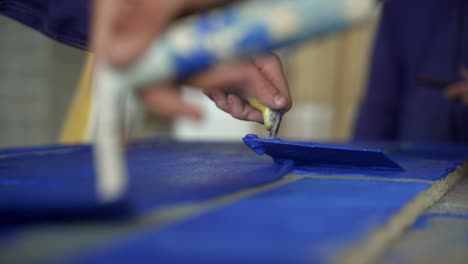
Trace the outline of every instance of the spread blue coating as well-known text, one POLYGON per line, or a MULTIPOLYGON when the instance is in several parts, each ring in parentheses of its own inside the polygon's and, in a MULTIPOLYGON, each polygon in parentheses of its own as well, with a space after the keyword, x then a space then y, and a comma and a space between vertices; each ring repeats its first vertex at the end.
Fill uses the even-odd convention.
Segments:
MULTIPOLYGON (((329 166, 299 166, 292 161, 276 164, 267 156, 258 156, 243 144, 208 143, 146 142, 135 144, 127 154, 130 177, 130 188, 126 199, 107 207, 98 203, 94 194, 91 150, 89 146, 53 147, 32 150, 4 151, 0 161, 0 220, 30 220, 27 225, 1 226, 0 231, 0 249, 3 254, 13 245, 40 241, 42 235, 49 235, 48 230, 70 230, 79 231, 83 222, 77 220, 84 217, 87 223, 95 224, 89 217, 113 217, 117 214, 131 213, 137 220, 118 222, 128 233, 114 234, 107 218, 97 227, 113 235, 101 237, 97 234, 95 239, 84 243, 64 254, 56 252, 42 257, 48 264, 58 259, 60 263, 102 263, 112 262, 165 263, 186 262, 223 263, 227 262, 282 263, 329 262, 332 258, 358 242, 373 229, 385 223, 409 201, 432 185, 430 181, 395 182, 352 179, 354 175, 365 175, 371 177, 405 177, 411 179, 440 180, 459 165, 467 156, 465 150, 458 148, 443 148, 405 144, 373 143, 366 147, 384 149, 385 153, 406 170, 361 169, 329 166), (132 223, 152 219, 139 217, 153 215, 163 206, 203 201, 239 190, 274 181, 291 171, 306 174, 321 174, 324 178, 307 178, 241 199, 227 205, 161 228, 150 223, 134 227, 132 223), (350 180, 326 178, 330 174, 348 175, 350 180), (36 222, 38 219, 55 220, 51 223, 36 222), (72 218, 74 222, 60 221, 67 217, 72 218), (23 240, 28 232, 31 240, 23 240)), ((329 148, 348 150, 356 147, 312 144, 320 149, 329 148)), ((69 233, 64 233, 57 241, 67 241, 69 233)))
POLYGON ((122 200, 112 204, 103 204, 99 203, 94 186, 94 173, 91 146, 71 147, 57 147, 56 152, 51 148, 44 149, 44 152, 23 152, 19 155, 10 151, 11 156, 0 159, 0 222, 17 222, 21 220, 53 219, 60 220, 65 218, 88 217, 125 216, 129 214, 139 214, 147 210, 171 204, 193 202, 211 198, 279 179, 290 171, 291 166, 273 164, 268 158, 259 158, 242 145, 236 144, 227 144, 156 142, 152 143, 136 144, 129 150, 127 157, 130 181, 128 195, 122 200))
POLYGON ((61 263, 105 263, 115 258, 122 262, 152 263, 155 259, 160 263, 184 263, 188 262, 205 263, 329 263, 345 246, 364 238, 368 231, 379 226, 422 190, 431 185, 426 183, 370 182, 347 180, 304 179, 239 201, 231 205, 165 228, 150 228, 134 235, 129 239, 117 240, 93 249, 83 255, 62 259, 61 263))

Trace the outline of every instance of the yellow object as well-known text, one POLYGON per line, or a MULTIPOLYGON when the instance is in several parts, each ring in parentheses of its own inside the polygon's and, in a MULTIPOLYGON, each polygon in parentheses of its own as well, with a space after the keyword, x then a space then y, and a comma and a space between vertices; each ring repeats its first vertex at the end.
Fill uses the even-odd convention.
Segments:
POLYGON ((277 112, 271 109, 264 105, 255 98, 251 98, 250 100, 249 98, 249 104, 256 109, 262 112, 263 116, 264 124, 265 128, 269 131, 272 129, 275 124, 276 120, 277 112))
POLYGON ((91 111, 92 93, 92 76, 94 59, 92 54, 89 54, 83 70, 81 79, 79 84, 71 106, 65 120, 61 133, 59 141, 62 144, 70 144, 85 143, 90 141, 89 128, 89 123, 91 111))

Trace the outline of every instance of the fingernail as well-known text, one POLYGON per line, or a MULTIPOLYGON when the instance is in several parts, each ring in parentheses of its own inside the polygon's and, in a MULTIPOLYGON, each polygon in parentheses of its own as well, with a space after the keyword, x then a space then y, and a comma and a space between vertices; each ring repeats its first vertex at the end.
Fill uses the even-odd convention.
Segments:
POLYGON ((276 106, 281 107, 285 105, 286 104, 286 100, 283 96, 279 95, 276 95, 274 98, 274 102, 276 106))

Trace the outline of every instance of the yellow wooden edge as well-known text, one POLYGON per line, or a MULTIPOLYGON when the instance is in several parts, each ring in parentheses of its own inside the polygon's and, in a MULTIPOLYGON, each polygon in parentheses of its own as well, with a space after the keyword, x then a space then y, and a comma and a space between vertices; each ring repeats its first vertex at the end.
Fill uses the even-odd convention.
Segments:
POLYGON ((88 129, 91 111, 92 99, 92 79, 93 63, 94 59, 92 54, 89 54, 88 56, 82 72, 82 76, 77 88, 74 98, 67 114, 61 132, 59 143, 64 144, 73 144, 90 142, 89 141, 88 129))

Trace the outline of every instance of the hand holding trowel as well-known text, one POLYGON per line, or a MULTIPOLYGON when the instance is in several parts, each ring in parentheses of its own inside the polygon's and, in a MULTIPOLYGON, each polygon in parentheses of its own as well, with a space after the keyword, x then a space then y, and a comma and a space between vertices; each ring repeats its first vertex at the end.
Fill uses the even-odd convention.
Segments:
MULTIPOLYGON (((243 1, 225 8, 182 20, 173 24, 154 42, 136 62, 125 68, 114 68, 103 62, 97 64, 95 84, 96 88, 94 120, 95 138, 95 152, 97 172, 97 190, 103 202, 110 202, 120 198, 125 194, 127 183, 126 165, 121 143, 122 135, 125 131, 125 126, 132 118, 131 109, 135 107, 134 91, 151 83, 167 81, 183 78, 203 70, 218 63, 236 60, 259 54, 304 40, 318 37, 344 28, 369 16, 373 8, 374 0, 258 0, 256 1, 243 1)), ((275 136, 281 120, 281 114, 265 107, 255 98, 251 98, 249 104, 263 112, 265 127, 275 136)))

